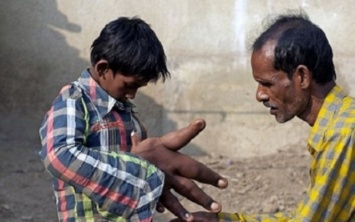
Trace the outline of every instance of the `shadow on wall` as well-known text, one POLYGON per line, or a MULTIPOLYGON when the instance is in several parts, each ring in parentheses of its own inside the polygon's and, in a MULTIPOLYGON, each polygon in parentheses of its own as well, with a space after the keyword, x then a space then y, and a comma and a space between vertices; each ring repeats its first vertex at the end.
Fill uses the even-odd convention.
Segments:
POLYGON ((79 58, 79 51, 69 46, 66 41, 63 35, 54 29, 63 29, 72 32, 81 32, 81 27, 68 21, 66 16, 59 12, 55 0, 23 1, 16 0, 4 2, 0 10, 3 17, 0 22, 2 33, 0 37, 0 66, 2 70, 2 74, 0 77, 0 93, 2 96, 0 105, 1 125, 1 135, 30 139, 38 137, 38 128, 46 110, 49 108, 51 102, 58 92, 62 85, 66 84, 79 74, 81 68, 87 66, 87 62, 79 58))
POLYGON ((56 221, 55 205, 50 177, 44 170, 38 154, 40 147, 38 132, 39 126, 46 111, 62 86, 77 77, 83 67, 87 66, 88 62, 79 58, 79 51, 69 46, 63 36, 55 29, 61 29, 77 33, 81 32, 81 27, 68 21, 66 16, 59 12, 55 0, 44 0, 28 1, 15 0, 3 2, 0 11, 2 18, 0 22, 1 31, 0 40, 0 67, 2 71, 0 78, 0 145, 0 217, 2 221, 21 221, 28 218, 34 221, 56 221))

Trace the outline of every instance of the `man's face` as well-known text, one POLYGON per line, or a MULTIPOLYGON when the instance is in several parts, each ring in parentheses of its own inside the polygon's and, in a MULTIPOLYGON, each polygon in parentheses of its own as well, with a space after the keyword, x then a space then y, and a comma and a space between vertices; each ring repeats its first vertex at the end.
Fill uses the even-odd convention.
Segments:
POLYGON ((278 71, 273 68, 273 64, 275 41, 269 41, 259 50, 253 52, 251 59, 252 70, 254 79, 258 82, 258 85, 256 93, 256 97, 258 101, 263 103, 266 107, 270 108, 270 114, 275 116, 277 122, 282 123, 286 122, 292 119, 293 117, 301 115, 305 111, 308 101, 307 94, 302 90, 299 79, 301 77, 297 75, 293 75, 292 79, 289 79, 286 73, 282 71, 278 71))
POLYGON ((117 72, 115 76, 113 72, 111 69, 109 69, 99 77, 99 83, 102 88, 112 97, 119 101, 126 101, 129 99, 134 99, 137 92, 140 87, 147 86, 148 82, 140 79, 135 76, 132 75, 128 76, 118 73, 117 72))

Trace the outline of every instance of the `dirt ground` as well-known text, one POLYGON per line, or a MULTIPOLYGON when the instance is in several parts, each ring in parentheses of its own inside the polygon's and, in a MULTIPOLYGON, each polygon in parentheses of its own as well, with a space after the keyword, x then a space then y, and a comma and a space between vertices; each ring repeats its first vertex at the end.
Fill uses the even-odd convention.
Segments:
MULTIPOLYGON (((207 155, 196 158, 229 179, 229 187, 225 190, 221 190, 205 185, 200 186, 208 193, 223 204, 223 211, 234 211, 250 213, 273 212, 295 209, 297 203, 305 192, 308 182, 308 167, 310 158, 304 146, 291 147, 286 151, 280 151, 274 155, 261 157, 242 159, 231 159, 226 156, 215 156, 207 155)), ((4 149, 1 154, 0 175, 0 222, 20 222, 24 221, 43 222, 57 221, 55 209, 55 202, 51 187, 51 178, 44 170, 37 154, 38 150, 33 148, 33 144, 39 143, 34 139, 28 139, 18 147, 14 146, 4 149), (16 155, 14 155, 13 149, 16 149, 16 155)), ((170 213, 156 214, 155 221, 169 221, 172 217, 170 213)), ((203 209, 181 198, 184 205, 193 211, 203 209)), ((5 138, 0 139, 7 144, 16 144, 16 142, 9 141, 5 138)))

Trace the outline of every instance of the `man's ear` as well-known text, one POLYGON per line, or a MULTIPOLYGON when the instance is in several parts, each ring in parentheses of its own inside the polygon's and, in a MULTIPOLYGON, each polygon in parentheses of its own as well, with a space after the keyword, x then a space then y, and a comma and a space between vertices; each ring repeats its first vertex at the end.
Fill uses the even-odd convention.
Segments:
POLYGON ((99 75, 97 76, 103 76, 105 72, 106 73, 109 69, 109 66, 107 60, 102 59, 100 60, 96 63, 94 67, 95 68, 95 72, 99 75))
POLYGON ((312 80, 312 74, 310 70, 309 70, 307 66, 303 65, 298 65, 294 73, 294 76, 299 83, 302 89, 305 89, 310 87, 312 80))

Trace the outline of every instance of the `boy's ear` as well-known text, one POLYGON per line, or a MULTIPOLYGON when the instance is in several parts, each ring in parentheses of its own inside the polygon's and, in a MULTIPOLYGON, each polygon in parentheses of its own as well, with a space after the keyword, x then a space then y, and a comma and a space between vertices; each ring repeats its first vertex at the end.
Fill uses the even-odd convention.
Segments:
POLYGON ((98 74, 100 76, 104 75, 104 73, 106 73, 108 71, 109 67, 107 60, 102 59, 96 63, 95 66, 95 70, 98 74))

